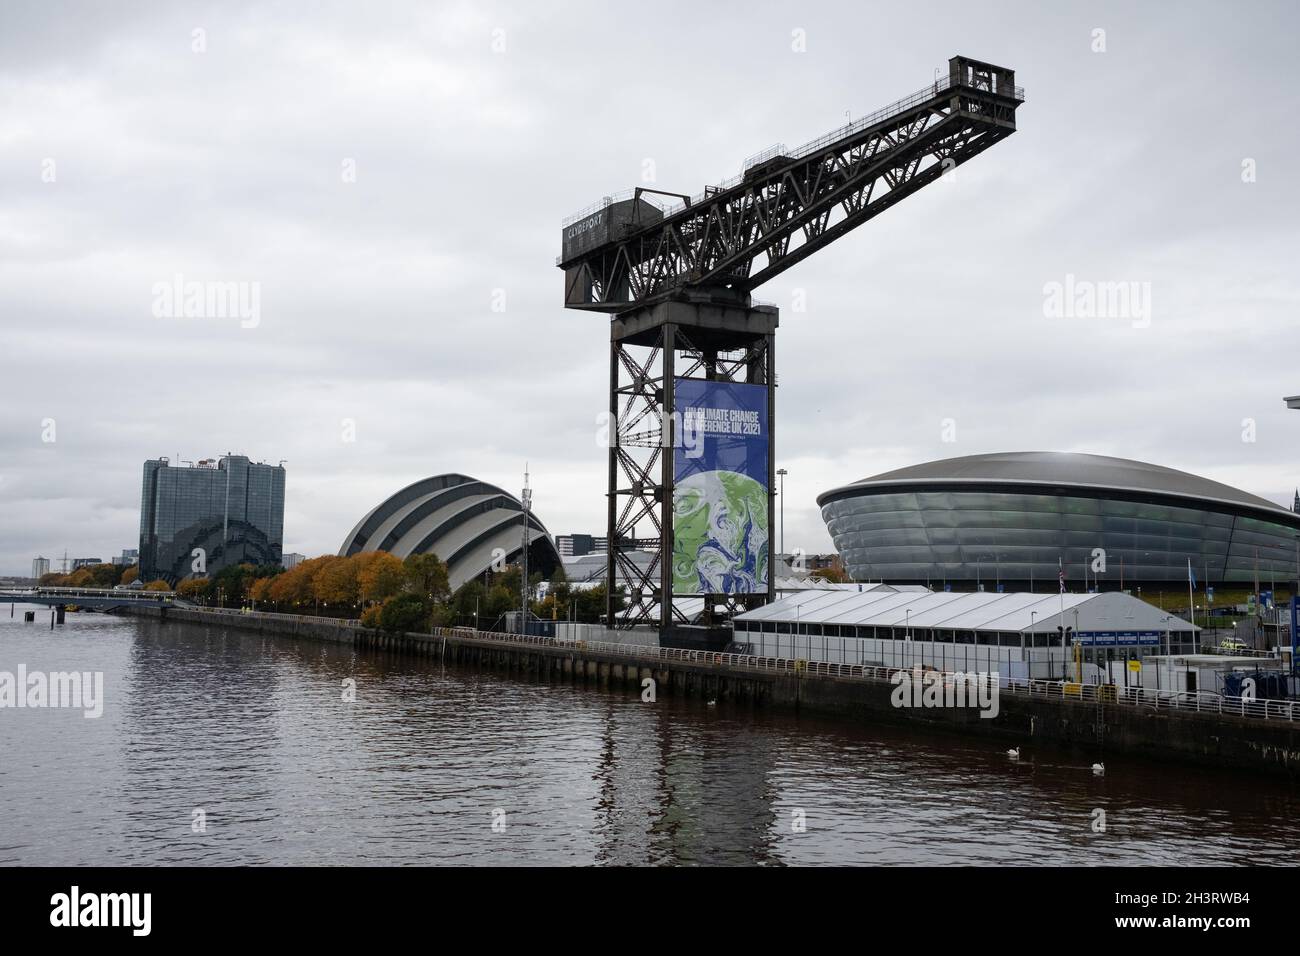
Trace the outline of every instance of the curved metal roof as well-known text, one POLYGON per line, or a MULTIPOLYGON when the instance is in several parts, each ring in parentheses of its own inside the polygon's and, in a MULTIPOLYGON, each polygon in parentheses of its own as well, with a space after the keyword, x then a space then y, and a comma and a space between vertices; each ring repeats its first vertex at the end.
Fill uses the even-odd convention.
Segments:
MULTIPOLYGON (((506 554, 509 562, 517 559, 523 547, 523 512, 519 500, 502 489, 462 474, 435 475, 404 487, 368 512, 347 535, 338 553, 346 557, 364 551, 383 550, 403 559, 412 554, 434 553, 447 563, 450 583, 453 589, 489 569, 497 548, 506 554)), ((534 513, 530 513, 528 523, 530 554, 537 554, 536 548, 542 548, 553 568, 561 563, 549 533, 534 513)))
POLYGON ((940 489, 959 490, 963 487, 1009 486, 1007 490, 1051 487, 1054 493, 1079 491, 1094 495, 1117 492, 1194 500, 1200 503, 1267 513, 1270 518, 1300 525, 1300 516, 1274 503, 1231 486, 1182 471, 1148 463, 1093 454, 1040 452, 1011 452, 967 456, 924 463, 876 475, 824 493, 817 498, 819 505, 866 491, 940 489))

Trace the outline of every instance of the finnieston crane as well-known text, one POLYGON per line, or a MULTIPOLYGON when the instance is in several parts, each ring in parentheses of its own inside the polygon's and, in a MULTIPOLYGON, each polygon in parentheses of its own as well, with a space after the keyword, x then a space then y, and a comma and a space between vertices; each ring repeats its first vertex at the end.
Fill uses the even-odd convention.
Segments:
POLYGON ((948 75, 894 103, 791 151, 780 144, 747 159, 739 176, 691 197, 643 187, 615 196, 564 220, 559 265, 565 272, 565 307, 612 313, 609 409, 607 623, 621 628, 658 621, 661 641, 682 646, 709 646, 715 605, 729 612, 762 604, 775 596, 775 576, 770 565, 769 530, 774 527, 775 401, 774 335, 779 322, 777 307, 752 301, 752 290, 1016 131, 1015 111, 1025 97, 1010 69, 958 56, 949 61, 948 75), (766 400, 766 514, 751 515, 742 538, 734 538, 736 519, 713 514, 705 547, 719 572, 689 567, 699 556, 675 549, 682 440, 677 391, 701 394, 694 381, 759 385, 766 400), (702 631, 684 627, 689 619, 673 598, 703 598, 702 631), (614 614, 616 583, 620 576, 632 583, 623 617, 614 614), (654 551, 649 564, 637 563, 626 548, 634 542, 654 551), (654 528, 651 539, 635 539, 638 526, 654 528))

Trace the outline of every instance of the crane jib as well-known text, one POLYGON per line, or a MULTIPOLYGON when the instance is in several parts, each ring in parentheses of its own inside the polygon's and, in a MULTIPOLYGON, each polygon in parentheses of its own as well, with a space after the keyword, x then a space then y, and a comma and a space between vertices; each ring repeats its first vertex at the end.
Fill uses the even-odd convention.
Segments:
POLYGON ((779 144, 749 158, 739 176, 672 204, 647 198, 643 189, 612 197, 565 221, 558 264, 565 269, 565 306, 618 312, 696 288, 724 287, 748 292, 1015 131, 1015 111, 1024 98, 1011 69, 957 56, 949 61, 948 75, 888 106, 791 151, 779 144))

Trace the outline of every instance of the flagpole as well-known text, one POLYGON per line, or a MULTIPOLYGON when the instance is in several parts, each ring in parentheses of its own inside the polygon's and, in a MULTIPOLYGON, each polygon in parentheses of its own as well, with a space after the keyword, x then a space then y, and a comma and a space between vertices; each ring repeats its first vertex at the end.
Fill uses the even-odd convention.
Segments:
POLYGON ((1192 572, 1190 557, 1187 560, 1188 577, 1189 599, 1189 612, 1190 622, 1195 628, 1194 598, 1193 595, 1192 572))

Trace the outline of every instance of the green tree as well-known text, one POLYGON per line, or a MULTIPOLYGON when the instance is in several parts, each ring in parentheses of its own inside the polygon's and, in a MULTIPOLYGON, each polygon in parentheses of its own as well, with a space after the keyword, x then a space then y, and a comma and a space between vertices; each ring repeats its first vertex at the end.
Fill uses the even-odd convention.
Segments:
POLYGON ((466 583, 454 593, 448 604, 448 609, 455 622, 473 625, 475 621, 474 616, 476 609, 482 617, 485 613, 487 590, 479 580, 475 579, 466 583))
MULTIPOLYGON (((588 623, 600 623, 606 613, 606 586, 603 582, 593 587, 578 591, 576 597, 576 618, 579 622, 588 623)), ((616 592, 614 603, 616 613, 626 607, 626 598, 622 588, 616 592)))
POLYGON ((425 598, 408 592, 393 596, 384 601, 379 614, 379 625, 385 631, 391 633, 402 633, 428 630, 430 613, 432 606, 425 598))
MULTIPOLYGON (((481 613, 480 622, 481 627, 491 627, 498 617, 511 610, 517 610, 519 605, 519 593, 501 584, 495 584, 488 590, 481 613)), ((519 577, 517 573, 515 579, 518 583, 519 577)))
POLYGON ((213 580, 211 593, 220 594, 220 599, 225 606, 240 606, 246 598, 249 585, 252 579, 253 565, 246 563, 224 567, 218 572, 213 580))
POLYGON ((408 584, 410 590, 432 602, 439 603, 447 601, 450 595, 450 589, 447 565, 435 554, 430 553, 421 555, 413 554, 407 557, 403 563, 408 584))
POLYGON ((494 589, 498 584, 517 596, 521 594, 521 568, 517 565, 510 565, 501 572, 493 576, 491 584, 494 589))
POLYGON ((567 620, 570 602, 573 592, 562 566, 557 568, 550 580, 549 596, 553 597, 560 619, 567 620))

